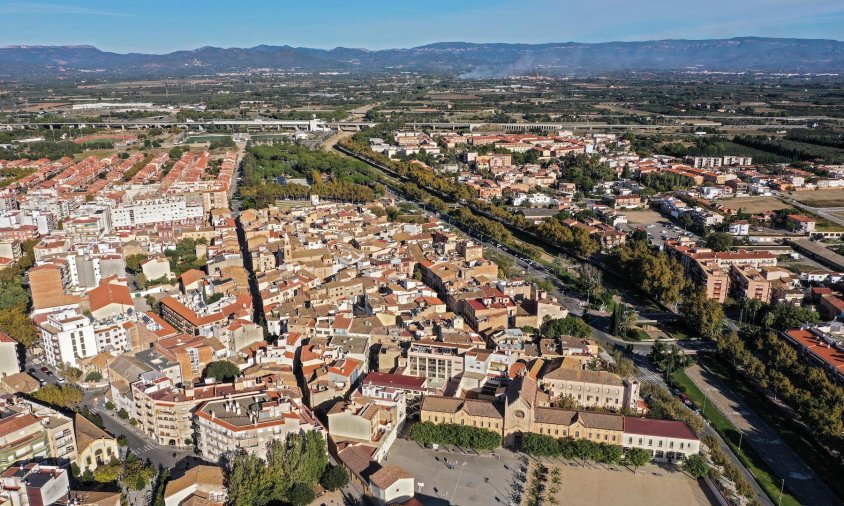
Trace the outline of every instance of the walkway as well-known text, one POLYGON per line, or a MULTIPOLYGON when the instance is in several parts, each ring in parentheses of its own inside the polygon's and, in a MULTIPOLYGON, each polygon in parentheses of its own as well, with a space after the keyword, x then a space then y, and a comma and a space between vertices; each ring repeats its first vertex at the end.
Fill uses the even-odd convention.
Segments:
POLYGON ((822 482, 814 472, 785 442, 779 434, 750 409, 741 403, 741 397, 737 394, 716 375, 695 363, 686 370, 687 376, 730 421, 737 429, 744 433, 744 444, 750 444, 779 478, 785 478, 786 488, 803 504, 831 505, 841 504, 841 500, 822 482))

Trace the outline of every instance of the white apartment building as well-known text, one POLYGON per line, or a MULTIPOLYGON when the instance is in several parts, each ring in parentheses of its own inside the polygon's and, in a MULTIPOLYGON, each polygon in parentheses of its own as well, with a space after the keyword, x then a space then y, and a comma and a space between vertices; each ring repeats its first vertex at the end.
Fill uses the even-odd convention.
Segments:
POLYGON ((555 204, 556 200, 552 197, 543 193, 536 193, 528 194, 520 192, 513 197, 513 206, 520 206, 528 203, 534 206, 545 206, 555 204))
POLYGON ((294 399, 275 393, 269 394, 249 395, 206 402, 197 409, 193 416, 197 449, 204 458, 215 463, 225 454, 241 449, 251 454, 266 458, 267 444, 274 440, 285 440, 289 434, 317 431, 325 435, 324 428, 309 409, 294 399))
POLYGON ((128 227, 152 223, 179 221, 201 218, 205 215, 201 202, 189 205, 184 198, 163 198, 161 199, 136 201, 132 203, 119 205, 111 210, 111 222, 113 227, 128 227))
POLYGON ((38 323, 41 334, 41 342, 44 349, 47 363, 54 367, 65 363, 75 367, 79 367, 78 359, 91 357, 97 354, 98 350, 93 323, 90 318, 82 314, 77 306, 72 308, 64 309, 49 314, 44 322, 38 323))

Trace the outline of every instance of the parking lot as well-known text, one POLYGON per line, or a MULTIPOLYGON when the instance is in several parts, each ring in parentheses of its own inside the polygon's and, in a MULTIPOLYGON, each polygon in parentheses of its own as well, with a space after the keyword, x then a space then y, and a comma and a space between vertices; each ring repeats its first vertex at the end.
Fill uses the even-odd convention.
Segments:
POLYGON ((641 227, 645 230, 649 237, 651 243, 661 249, 666 240, 676 240, 684 236, 696 241, 701 238, 692 232, 684 230, 680 227, 671 223, 667 219, 663 219, 662 221, 645 225, 646 224, 635 224, 629 223, 620 226, 623 231, 633 232, 641 227))

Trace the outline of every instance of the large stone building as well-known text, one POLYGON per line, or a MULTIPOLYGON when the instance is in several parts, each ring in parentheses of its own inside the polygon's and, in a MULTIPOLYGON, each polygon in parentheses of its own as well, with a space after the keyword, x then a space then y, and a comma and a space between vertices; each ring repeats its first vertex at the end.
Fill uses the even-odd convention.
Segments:
POLYGON ((542 376, 541 383, 544 388, 555 400, 567 397, 577 402, 578 405, 586 408, 599 407, 619 410, 623 408, 635 409, 639 398, 639 383, 635 380, 626 380, 617 375, 607 371, 596 371, 570 368, 560 365, 542 376))
POLYGON ((540 390, 535 379, 529 376, 520 376, 509 384, 501 402, 495 401, 434 396, 426 396, 422 403, 420 419, 424 422, 455 424, 482 428, 500 433, 506 446, 519 446, 523 435, 531 433, 547 435, 557 438, 583 439, 598 443, 617 445, 627 448, 641 448, 649 451, 654 459, 675 461, 700 452, 700 442, 687 425, 681 422, 662 420, 650 420, 611 413, 554 408, 549 406, 550 397, 540 390))

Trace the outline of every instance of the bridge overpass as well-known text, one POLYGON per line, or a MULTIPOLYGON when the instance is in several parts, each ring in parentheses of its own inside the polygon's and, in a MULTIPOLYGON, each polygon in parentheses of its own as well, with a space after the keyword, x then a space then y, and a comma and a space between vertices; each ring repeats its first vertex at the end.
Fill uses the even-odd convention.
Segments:
POLYGON ((7 123, 0 124, 0 130, 29 129, 33 130, 42 129, 83 128, 89 127, 105 129, 128 129, 169 128, 176 127, 186 130, 207 130, 211 128, 234 131, 239 129, 256 130, 305 130, 309 131, 330 130, 348 130, 355 131, 373 126, 377 123, 371 122, 337 121, 329 122, 314 119, 306 120, 217 120, 184 121, 165 119, 116 120, 106 121, 66 121, 7 123))

